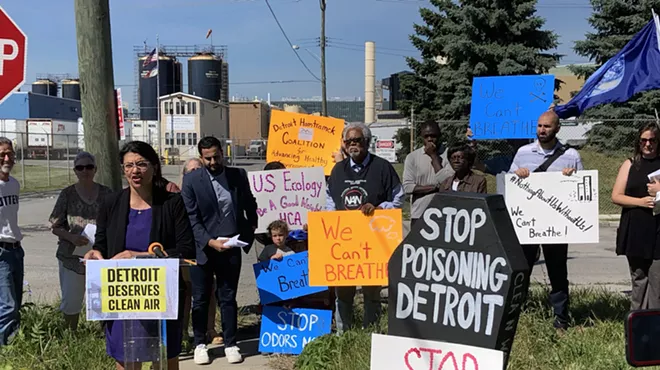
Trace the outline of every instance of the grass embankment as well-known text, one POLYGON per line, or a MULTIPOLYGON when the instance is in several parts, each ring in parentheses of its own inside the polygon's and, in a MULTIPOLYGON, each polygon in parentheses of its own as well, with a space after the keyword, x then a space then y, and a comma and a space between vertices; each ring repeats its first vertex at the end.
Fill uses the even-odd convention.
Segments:
MULTIPOLYGON (((582 369, 588 370, 633 369, 627 365, 624 352, 625 346, 624 327, 623 323, 629 307, 629 300, 623 295, 603 290, 583 289, 574 289, 571 295, 571 311, 573 327, 561 335, 552 328, 552 312, 547 303, 547 290, 537 285, 530 290, 530 295, 520 319, 508 367, 511 370, 533 370, 582 369)), ((342 336, 330 335, 319 338, 309 344, 299 357, 287 356, 277 356, 271 362, 272 366, 279 370, 297 369, 304 370, 362 370, 370 368, 370 331, 356 330, 347 333, 342 336)), ((385 316, 378 329, 380 333, 387 333, 387 320, 385 316)), ((356 313, 356 322, 360 322, 359 314, 356 313)))
POLYGON ((25 171, 23 175, 23 167, 18 162, 13 169, 11 175, 21 183, 21 192, 25 193, 30 192, 38 192, 54 190, 60 190, 76 181, 76 177, 72 169, 51 167, 49 172, 45 162, 43 166, 39 165, 24 165, 25 171))
MULTIPOLYGON (((599 204, 600 214, 620 214, 620 207, 614 205, 611 201, 611 193, 619 168, 625 159, 631 155, 628 153, 604 154, 587 148, 579 151, 585 170, 599 170, 599 204)), ((495 176, 486 174, 488 193, 493 194, 497 193, 495 176)), ((404 203, 403 211, 404 219, 409 219, 410 211, 409 200, 404 203)), ((402 180, 403 178, 403 163, 398 163, 393 166, 402 180)))

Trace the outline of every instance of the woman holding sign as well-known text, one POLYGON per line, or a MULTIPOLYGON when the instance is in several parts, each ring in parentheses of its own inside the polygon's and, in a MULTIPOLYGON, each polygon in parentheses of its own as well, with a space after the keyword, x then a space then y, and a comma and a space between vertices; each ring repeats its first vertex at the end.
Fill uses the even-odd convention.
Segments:
MULTIPOLYGON (((166 190, 167 182, 162 176, 159 158, 157 154, 149 144, 138 141, 133 141, 126 144, 120 151, 120 161, 129 187, 107 197, 100 209, 97 221, 97 230, 93 249, 85 255, 85 260, 98 259, 128 259, 148 255, 148 248, 151 243, 160 242, 168 255, 183 258, 194 258, 195 254, 193 234, 183 200, 179 194, 170 193, 166 190)), ((154 337, 149 321, 108 321, 105 328, 107 353, 116 360, 117 369, 140 369, 142 365, 135 360, 124 355, 124 325, 133 325, 134 338, 134 352, 144 356, 140 361, 156 361, 145 355, 149 350, 146 343, 141 343, 138 337, 154 337), (139 345, 144 345, 144 351, 139 350, 139 345)), ((167 321, 167 347, 168 369, 178 369, 178 356, 181 350, 182 329, 180 324, 184 310, 179 306, 179 319, 167 321)), ((180 294, 185 284, 180 283, 180 294)), ((179 299, 179 305, 183 305, 183 299, 179 299)))
POLYGON ((641 129, 636 139, 633 156, 625 160, 619 170, 612 192, 612 202, 622 207, 621 218, 616 240, 616 253, 627 257, 632 282, 631 310, 648 309, 660 309, 660 248, 658 248, 658 237, 659 217, 654 215, 655 195, 660 189, 659 176, 657 172, 660 168, 660 159, 658 155, 658 148, 659 130, 655 123, 650 123, 641 129), (653 174, 654 180, 649 179, 653 174))

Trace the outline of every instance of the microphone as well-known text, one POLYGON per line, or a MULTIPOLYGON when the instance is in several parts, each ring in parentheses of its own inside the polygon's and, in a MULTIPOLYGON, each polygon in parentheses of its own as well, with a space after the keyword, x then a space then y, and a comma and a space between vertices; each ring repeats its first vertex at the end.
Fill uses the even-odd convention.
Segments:
POLYGON ((157 242, 154 242, 149 245, 148 249, 148 253, 154 255, 158 258, 167 258, 168 256, 167 254, 164 250, 162 244, 157 242))

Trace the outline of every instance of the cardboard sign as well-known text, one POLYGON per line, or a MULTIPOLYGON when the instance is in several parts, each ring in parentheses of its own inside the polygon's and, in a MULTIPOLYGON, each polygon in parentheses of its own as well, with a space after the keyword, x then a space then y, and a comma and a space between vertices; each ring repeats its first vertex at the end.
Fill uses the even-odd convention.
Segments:
POLYGON ((370 370, 393 369, 430 370, 504 370, 503 352, 495 350, 451 343, 377 334, 372 334, 370 370))
POLYGON ((286 221, 291 230, 302 229, 307 222, 307 212, 324 210, 326 201, 326 182, 322 166, 312 168, 290 169, 267 171, 257 171, 248 173, 248 177, 252 193, 255 197, 258 205, 257 212, 259 219, 257 233, 267 232, 267 227, 272 221, 279 220, 286 221))
POLYGON ((261 323, 261 328, 259 344, 259 351, 263 353, 275 353, 300 354, 307 343, 322 335, 331 333, 332 314, 332 310, 304 309, 299 308, 287 309, 283 307, 271 306, 264 306, 261 323))
POLYGON ((119 260, 86 261, 87 321, 105 320, 178 319, 179 277, 179 259, 128 259, 119 260))
POLYGON ((514 338, 521 307, 526 298, 529 282, 529 269, 522 248, 518 242, 502 196, 452 192, 435 195, 419 221, 395 251, 389 262, 389 322, 388 334, 414 338, 443 341, 499 350, 508 355, 514 338))
POLYGON ((535 138, 537 122, 540 115, 547 111, 553 101, 554 85, 554 75, 527 75, 520 76, 475 77, 473 80, 470 119, 470 127, 475 139, 494 139, 535 138))
POLYGON ((599 243, 599 221, 598 170, 579 171, 570 176, 565 176, 558 172, 533 173, 527 178, 523 179, 513 174, 498 174, 498 192, 504 195, 508 211, 511 217, 516 233, 521 244, 548 244, 599 243))
POLYGON ((320 292, 327 290, 327 286, 323 287, 311 287, 309 284, 309 275, 308 252, 301 252, 292 255, 283 257, 281 261, 273 260, 254 264, 253 267, 256 279, 256 283, 259 293, 260 303, 264 305, 320 292))
POLYGON ((315 167, 319 166, 324 168, 325 175, 330 175, 331 171, 335 164, 331 153, 340 150, 342 131, 344 127, 344 120, 326 117, 272 110, 267 148, 267 162, 278 161, 282 163, 288 168, 315 167))
POLYGON ((390 210, 376 210, 373 216, 366 216, 360 211, 312 212, 308 215, 309 231, 309 238, 310 286, 377 286, 388 285, 388 272, 387 263, 392 253, 402 239, 402 216, 400 208, 390 210))

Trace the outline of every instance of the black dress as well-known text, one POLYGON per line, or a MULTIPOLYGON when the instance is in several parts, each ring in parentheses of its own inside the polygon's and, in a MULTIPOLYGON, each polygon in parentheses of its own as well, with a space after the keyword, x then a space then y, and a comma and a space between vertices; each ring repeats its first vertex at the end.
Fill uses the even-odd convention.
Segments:
MULTIPOLYGON (((635 207, 633 208, 623 208, 619 228, 617 235, 617 244, 616 251, 617 255, 647 259, 660 259, 660 248, 655 248, 658 243, 658 228, 660 215, 653 216, 652 209, 648 208, 635 207)), ((647 175, 659 169, 660 169, 660 157, 653 159, 646 159, 642 158, 638 169, 633 163, 629 171, 628 178, 625 189, 625 195, 638 198, 648 196, 647 184, 649 183, 647 175)))

